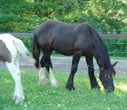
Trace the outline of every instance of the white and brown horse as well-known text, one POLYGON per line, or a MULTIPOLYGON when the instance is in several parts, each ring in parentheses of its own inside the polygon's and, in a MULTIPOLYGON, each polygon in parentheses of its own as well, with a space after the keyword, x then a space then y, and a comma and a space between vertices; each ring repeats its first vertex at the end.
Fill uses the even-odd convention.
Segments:
POLYGON ((17 104, 23 101, 24 100, 24 96, 22 87, 21 78, 20 72, 19 61, 19 56, 22 55, 22 56, 27 58, 32 59, 32 55, 31 54, 25 46, 22 41, 15 37, 10 34, 0 34, 0 61, 6 62, 5 63, 6 65, 13 78, 14 82, 15 82, 14 97, 13 97, 15 104, 17 104))

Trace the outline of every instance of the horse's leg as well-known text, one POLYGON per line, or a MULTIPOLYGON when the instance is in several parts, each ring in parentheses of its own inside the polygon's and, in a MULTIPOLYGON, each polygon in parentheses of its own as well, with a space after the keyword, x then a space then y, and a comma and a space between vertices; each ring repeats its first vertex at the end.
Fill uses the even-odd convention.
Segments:
POLYGON ((56 79, 53 72, 52 68, 50 66, 49 70, 50 80, 52 86, 54 87, 58 87, 59 85, 59 84, 56 79))
MULTIPOLYGON (((44 56, 45 60, 45 64, 47 71, 48 69, 50 81, 52 86, 54 87, 58 87, 59 85, 55 77, 53 72, 52 65, 51 61, 50 54, 47 54, 47 52, 44 56)), ((51 53, 51 52, 50 51, 50 53, 51 53)))
POLYGON ((20 70, 18 69, 17 68, 18 62, 16 66, 14 63, 14 62, 9 63, 7 62, 6 61, 6 65, 8 69, 12 76, 15 83, 14 96, 13 98, 15 102, 15 104, 17 104, 23 101, 24 100, 24 96, 21 82, 20 70))
POLYGON ((45 66, 45 62, 43 57, 42 57, 40 62, 41 66, 41 68, 39 70, 39 80, 38 84, 44 84, 45 86, 46 82, 46 77, 48 73, 48 72, 45 66))
POLYGON ((94 69, 93 60, 93 56, 86 56, 86 60, 88 68, 88 72, 90 80, 91 88, 100 88, 97 82, 96 78, 94 74, 94 69))
POLYGON ((74 90, 75 89, 73 84, 74 76, 77 71, 78 64, 81 56, 81 52, 78 52, 74 53, 72 61, 72 65, 70 74, 67 82, 66 87, 68 90, 74 90))
POLYGON ((42 81, 45 82, 45 79, 48 72, 49 72, 49 75, 52 86, 56 87, 60 86, 59 85, 53 73, 52 69, 52 65, 50 57, 51 51, 45 51, 47 52, 43 51, 43 55, 44 54, 42 59, 41 60, 40 64, 41 62, 41 68, 39 74, 40 74, 39 77, 41 76, 41 83, 42 81))
POLYGON ((17 54, 17 59, 15 61, 15 65, 18 71, 20 72, 19 61, 19 56, 17 54))

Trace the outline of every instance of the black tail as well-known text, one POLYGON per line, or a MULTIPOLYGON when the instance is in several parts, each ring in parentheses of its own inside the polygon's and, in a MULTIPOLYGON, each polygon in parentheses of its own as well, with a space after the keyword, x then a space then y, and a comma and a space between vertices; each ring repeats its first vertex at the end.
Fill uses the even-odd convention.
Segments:
POLYGON ((40 56, 40 49, 37 42, 35 33, 34 35, 33 44, 32 51, 33 57, 35 60, 35 64, 36 68, 39 68, 40 64, 39 58, 40 56))

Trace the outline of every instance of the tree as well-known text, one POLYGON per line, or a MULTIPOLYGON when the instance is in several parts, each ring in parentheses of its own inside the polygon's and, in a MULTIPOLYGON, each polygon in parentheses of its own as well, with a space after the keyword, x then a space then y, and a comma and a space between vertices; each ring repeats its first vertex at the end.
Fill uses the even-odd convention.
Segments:
POLYGON ((99 32, 104 33, 122 33, 125 29, 127 22, 126 23, 127 9, 126 11, 127 6, 127 2, 122 0, 95 0, 33 0, 35 1, 29 0, 5 0, 1 0, 0 3, 0 30, 4 32, 10 31, 25 32, 33 32, 33 31, 37 25, 45 21, 53 19, 71 23, 80 22, 85 22, 90 24, 98 30, 99 32))

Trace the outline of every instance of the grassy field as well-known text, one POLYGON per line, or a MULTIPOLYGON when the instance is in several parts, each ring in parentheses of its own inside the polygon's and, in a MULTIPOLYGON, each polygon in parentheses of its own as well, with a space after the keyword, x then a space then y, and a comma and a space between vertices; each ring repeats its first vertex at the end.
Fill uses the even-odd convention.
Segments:
MULTIPOLYGON (((92 90, 90 89, 89 80, 87 74, 78 74, 77 72, 75 79, 75 86, 76 90, 70 92, 64 88, 69 74, 57 73, 55 75, 60 84, 60 88, 55 88, 51 87, 50 83, 45 86, 38 86, 37 82, 38 78, 38 74, 36 72, 32 71, 22 71, 22 81, 25 98, 24 102, 19 105, 15 105, 12 100, 14 87, 14 83, 11 76, 8 72, 4 70, 0 70, 0 110, 127 110, 127 76, 116 76, 115 79, 116 90, 112 93, 106 94, 103 89, 103 87, 99 90, 92 90)), ((101 84, 98 78, 100 86, 101 84)))

